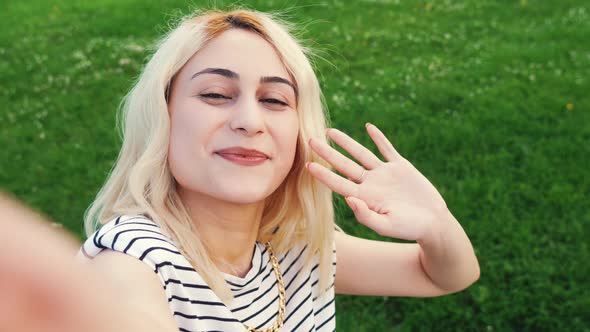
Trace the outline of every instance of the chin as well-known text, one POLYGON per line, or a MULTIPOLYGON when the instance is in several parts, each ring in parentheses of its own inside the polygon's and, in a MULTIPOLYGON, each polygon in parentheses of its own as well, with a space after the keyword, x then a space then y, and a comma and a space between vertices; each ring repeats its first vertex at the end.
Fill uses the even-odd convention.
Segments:
POLYGON ((232 190, 223 190, 215 193, 213 196, 216 196, 217 199, 225 201, 229 203, 240 204, 251 204, 260 202, 265 200, 273 191, 263 191, 249 190, 246 188, 234 189, 232 190))
POLYGON ((258 174, 254 175, 240 174, 225 174, 225 176, 218 176, 211 180, 208 194, 220 200, 237 204, 249 204, 263 201, 271 195, 280 185, 284 179, 276 174, 258 174))
POLYGON ((199 178, 184 177, 177 180, 182 190, 188 193, 192 192, 195 198, 201 196, 204 200, 212 199, 234 204, 249 204, 258 203, 268 198, 281 184, 285 180, 282 174, 277 174, 271 171, 266 173, 262 172, 258 172, 258 174, 252 174, 232 172, 218 172, 218 174, 208 174, 199 178))

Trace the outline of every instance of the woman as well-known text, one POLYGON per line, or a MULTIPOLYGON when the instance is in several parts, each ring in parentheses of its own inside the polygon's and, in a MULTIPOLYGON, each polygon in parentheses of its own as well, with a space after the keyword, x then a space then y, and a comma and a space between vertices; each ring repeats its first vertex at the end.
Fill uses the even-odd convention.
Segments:
POLYGON ((334 293, 391 296, 438 296, 463 290, 479 278, 479 266, 469 240, 435 188, 398 152, 375 126, 367 124, 367 131, 386 161, 381 159, 339 130, 326 128, 319 84, 303 49, 282 24, 268 15, 251 11, 238 10, 229 12, 207 12, 188 17, 162 40, 125 102, 123 109, 124 143, 112 173, 88 211, 85 222, 89 237, 79 254, 123 306, 131 308, 126 319, 146 321, 157 331, 276 331, 331 331, 335 329, 334 293), (339 232, 333 221, 332 190, 343 196, 359 221, 384 236, 417 242, 404 244, 364 240, 339 232), (360 163, 347 158, 328 145, 326 135, 360 163), (333 166, 343 177, 330 170, 333 166))

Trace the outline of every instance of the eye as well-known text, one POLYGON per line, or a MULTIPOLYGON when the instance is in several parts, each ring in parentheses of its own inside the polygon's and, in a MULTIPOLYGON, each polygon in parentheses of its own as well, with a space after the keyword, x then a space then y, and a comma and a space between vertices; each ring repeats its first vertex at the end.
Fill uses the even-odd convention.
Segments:
POLYGON ((207 93, 205 94, 200 94, 200 96, 204 98, 217 99, 230 99, 232 98, 221 94, 215 93, 207 93))
POLYGON ((272 98, 267 98, 265 99, 261 99, 262 102, 274 104, 285 106, 288 106, 288 104, 280 100, 272 98))

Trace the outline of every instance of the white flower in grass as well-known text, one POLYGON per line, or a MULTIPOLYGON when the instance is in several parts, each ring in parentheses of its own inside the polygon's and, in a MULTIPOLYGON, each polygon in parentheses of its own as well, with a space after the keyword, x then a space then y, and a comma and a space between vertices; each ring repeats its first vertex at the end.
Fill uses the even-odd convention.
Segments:
POLYGON ((80 50, 78 50, 74 52, 73 55, 74 58, 77 59, 81 60, 86 58, 86 57, 82 51, 80 50))
POLYGON ((345 101, 343 96, 338 94, 334 94, 332 97, 332 99, 337 106, 341 107, 343 106, 345 101))
POLYGON ((127 49, 137 53, 140 53, 144 51, 144 47, 135 43, 130 43, 132 44, 126 45, 126 47, 127 49))

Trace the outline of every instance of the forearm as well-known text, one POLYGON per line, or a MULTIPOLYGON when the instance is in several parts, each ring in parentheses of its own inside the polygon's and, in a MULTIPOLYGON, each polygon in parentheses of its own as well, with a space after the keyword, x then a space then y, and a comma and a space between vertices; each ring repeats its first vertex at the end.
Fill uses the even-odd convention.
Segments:
POLYGON ((450 292, 454 292, 459 291, 469 286, 479 278, 480 272, 479 265, 472 246, 468 237, 459 223, 454 217, 451 212, 445 209, 439 218, 433 224, 432 231, 422 239, 417 241, 420 245, 422 250, 420 258, 423 269, 430 278, 437 286, 450 292))

